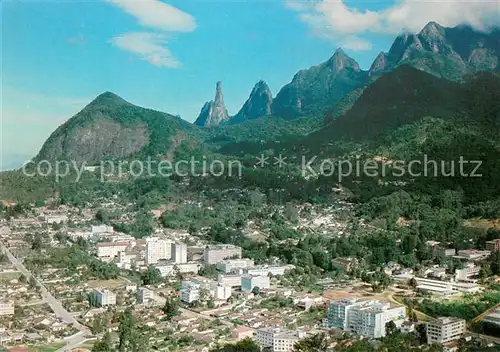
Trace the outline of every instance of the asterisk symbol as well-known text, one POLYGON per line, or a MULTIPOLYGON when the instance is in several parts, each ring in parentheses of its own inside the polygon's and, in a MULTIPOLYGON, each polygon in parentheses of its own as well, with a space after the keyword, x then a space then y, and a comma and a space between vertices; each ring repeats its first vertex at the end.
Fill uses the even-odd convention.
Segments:
POLYGON ((268 157, 263 154, 262 153, 260 157, 257 157, 257 161, 258 160, 256 164, 257 166, 264 167, 270 162, 266 161, 270 158, 268 157))
POLYGON ((274 157, 275 160, 274 165, 276 165, 281 168, 282 167, 286 165, 286 164, 285 160, 288 159, 280 154, 279 153, 278 157, 274 157))

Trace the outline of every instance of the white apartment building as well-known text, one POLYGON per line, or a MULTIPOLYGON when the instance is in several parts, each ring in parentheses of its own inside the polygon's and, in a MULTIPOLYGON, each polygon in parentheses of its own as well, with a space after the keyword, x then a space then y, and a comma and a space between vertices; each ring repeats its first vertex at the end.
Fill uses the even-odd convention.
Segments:
POLYGON ((138 297, 139 303, 143 304, 147 304, 153 301, 154 301, 154 292, 145 287, 141 287, 139 290, 139 294, 138 297))
POLYGON ((218 277, 218 282, 231 287, 237 287, 241 286, 241 282, 242 276, 237 274, 233 275, 229 275, 219 274, 218 277))
POLYGON ((117 256, 119 252, 125 251, 125 249, 129 246, 130 242, 101 242, 96 244, 97 250, 97 256, 100 258, 108 257, 109 258, 113 258, 117 256))
POLYGON ((385 336, 386 332, 385 327, 389 321, 393 321, 397 326, 401 326, 406 317, 406 310, 404 306, 391 308, 390 303, 386 302, 381 302, 377 300, 358 301, 357 299, 342 299, 330 303, 327 315, 327 326, 330 328, 336 328, 370 338, 379 338, 385 336))
POLYGON ((91 228, 92 235, 93 234, 101 234, 110 233, 110 234, 114 232, 114 230, 112 226, 102 225, 93 225, 91 228))
POLYGON ((0 316, 11 315, 15 314, 14 313, 14 304, 11 302, 4 302, 0 303, 0 316))
POLYGON ((244 269, 255 266, 254 265, 254 261, 250 259, 231 259, 227 260, 224 260, 218 263, 217 264, 217 268, 218 270, 223 272, 223 273, 227 274, 239 269, 244 269))
POLYGON ((171 242, 167 240, 162 239, 155 237, 151 237, 146 239, 146 264, 150 265, 158 263, 159 260, 167 260, 171 258, 171 242))
POLYGON ((491 253, 491 251, 487 250, 480 250, 471 249, 467 250, 458 250, 457 253, 456 257, 460 259, 474 260, 478 260, 487 258, 491 253))
POLYGON ((307 333, 302 331, 296 330, 291 330, 272 327, 266 327, 258 330, 256 337, 257 343, 263 348, 268 349, 273 352, 285 352, 292 351, 295 344, 300 340, 306 337, 307 333))
POLYGON ((200 299, 201 289, 208 290, 210 296, 214 296, 217 283, 214 281, 201 277, 195 277, 188 280, 182 281, 181 285, 180 296, 180 300, 184 302, 190 303, 196 301, 200 299))
POLYGON ((45 217, 45 220, 47 224, 51 224, 58 223, 56 224, 64 223, 68 221, 68 216, 66 215, 49 215, 45 217))
POLYGON ((174 276, 178 273, 198 273, 202 266, 198 263, 184 263, 180 264, 174 264, 160 265, 155 267, 160 271, 162 277, 174 276))
POLYGON ((216 285, 214 298, 217 300, 226 300, 230 298, 232 293, 232 288, 223 284, 220 283, 216 285))
POLYGON ((185 282, 183 280, 182 285, 180 292, 180 300, 184 302, 191 303, 195 301, 198 301, 200 297, 200 285, 189 281, 185 282))
POLYGON ((121 252, 118 252, 116 263, 119 268, 128 269, 130 269, 132 264, 132 259, 134 259, 138 256, 135 254, 128 254, 124 251, 119 251, 121 252))
POLYGON ((260 266, 256 266, 249 268, 248 268, 244 271, 249 275, 262 276, 271 274, 275 276, 278 275, 284 275, 285 271, 293 269, 295 267, 292 265, 278 266, 274 266, 262 265, 260 266))
POLYGON ((97 300, 97 304, 101 307, 116 305, 116 295, 112 292, 108 290, 95 290, 97 300))
POLYGON ((459 293, 473 293, 477 292, 481 289, 477 284, 468 282, 455 282, 435 280, 416 277, 414 278, 417 282, 417 289, 436 295, 447 296, 453 295, 459 293))
POLYGON ((171 260, 175 263, 187 263, 187 245, 183 243, 172 243, 171 246, 171 260))
POLYGON ((457 340, 465 333, 466 329, 466 320, 453 317, 440 317, 434 321, 426 324, 427 337, 427 341, 429 344, 434 343, 438 343, 443 344, 452 341, 457 340))
POLYGON ((242 251, 241 247, 234 246, 234 245, 223 244, 221 245, 217 245, 207 246, 204 250, 204 264, 216 264, 224 260, 229 259, 241 259, 242 251))
POLYGON ((462 281, 467 282, 474 281, 473 278, 478 276, 481 269, 481 267, 477 266, 473 263, 469 263, 462 269, 456 269, 455 272, 455 280, 458 281, 462 281))
POLYGON ((270 287, 270 280, 268 276, 259 276, 245 275, 241 277, 241 287, 242 291, 250 294, 255 287, 259 287, 259 289, 269 289, 270 287))

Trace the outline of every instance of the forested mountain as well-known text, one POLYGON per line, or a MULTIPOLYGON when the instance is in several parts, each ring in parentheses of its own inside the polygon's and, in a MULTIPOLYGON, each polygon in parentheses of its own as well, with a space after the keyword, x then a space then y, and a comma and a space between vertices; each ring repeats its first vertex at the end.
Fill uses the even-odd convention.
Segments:
POLYGON ((344 53, 343 49, 338 49, 329 60, 319 65, 298 72, 290 83, 284 86, 279 92, 273 101, 272 108, 272 113, 277 116, 288 118, 292 118, 308 114, 320 112, 335 105, 344 95, 366 83, 368 77, 366 72, 361 70, 357 62, 353 59, 344 53))
MULTIPOLYGON (((368 154, 407 158, 418 152, 440 150, 467 152, 473 157, 475 151, 487 160, 496 155, 500 125, 498 101, 500 82, 497 74, 483 72, 468 76, 464 74, 481 69, 498 71, 498 30, 488 34, 475 32, 468 27, 445 28, 430 22, 418 35, 403 35, 397 38, 389 52, 378 56, 369 71, 362 71, 354 59, 339 50, 325 63, 297 73, 291 83, 285 86, 274 99, 266 83, 262 81, 257 83, 239 113, 230 121, 223 100, 221 83, 217 83, 215 100, 202 110, 196 124, 215 128, 202 129, 172 115, 136 106, 109 92, 103 93, 55 131, 44 144, 37 158, 51 160, 66 159, 93 164, 107 158, 151 157, 175 159, 181 155, 190 155, 201 150, 237 157, 256 155, 264 151, 273 153, 282 152, 294 158, 302 152, 313 153, 322 151, 325 155, 347 156, 362 152, 368 154), (463 127, 452 130, 454 125, 463 127), (439 140, 439 132, 445 136, 439 140)), ((6 174, 10 180, 16 179, 12 174, 6 174)))
POLYGON ((256 84, 252 90, 249 97, 240 110, 237 114, 230 119, 230 123, 240 123, 249 120, 264 116, 267 116, 271 114, 272 94, 266 82, 262 80, 256 84))
POLYGON ((36 159, 41 160, 71 159, 78 163, 85 161, 89 164, 98 163, 105 158, 127 157, 138 153, 154 156, 160 155, 167 156, 172 155, 181 145, 185 146, 194 147, 197 143, 198 128, 178 117, 165 113, 136 106, 110 92, 105 92, 96 98, 82 110, 55 130, 43 145, 36 159))
POLYGON ((344 114, 333 121, 324 129, 310 136, 311 140, 317 138, 318 134, 323 136, 329 140, 348 139, 364 140, 372 138, 405 124, 411 123, 424 116, 450 117, 456 108, 457 99, 462 95, 460 84, 442 79, 409 66, 401 66, 392 71, 385 74, 364 90, 351 108, 344 114))

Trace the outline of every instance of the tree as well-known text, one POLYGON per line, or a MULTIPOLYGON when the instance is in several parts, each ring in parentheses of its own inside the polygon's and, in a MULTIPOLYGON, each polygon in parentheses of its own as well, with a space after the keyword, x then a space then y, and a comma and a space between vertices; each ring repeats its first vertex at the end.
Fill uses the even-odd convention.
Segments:
POLYGON ((217 266, 213 264, 207 264, 199 271, 199 275, 210 278, 217 278, 218 275, 217 266))
POLYGON ((252 293, 257 296, 258 295, 260 295, 260 287, 256 286, 254 288, 253 286, 252 293))
POLYGON ((393 320, 390 321, 385 324, 386 335, 391 335, 397 332, 397 327, 393 320))
POLYGON ((105 210, 101 209, 99 209, 96 214, 95 217, 96 219, 102 223, 106 223, 105 224, 109 223, 109 216, 105 210))
POLYGON ((323 332, 319 334, 313 335, 304 339, 300 340, 294 345, 293 352, 323 352, 327 350, 328 345, 327 336, 323 332))
POLYGON ((231 344, 227 344, 221 347, 212 350, 211 352, 259 352, 261 351, 260 347, 256 342, 249 338, 245 338, 244 340, 231 344))
POLYGON ((111 352, 112 350, 111 335, 107 332, 106 332, 102 340, 97 341, 93 346, 91 352, 111 352))
POLYGON ((87 296, 87 300, 91 308, 94 308, 99 306, 98 301, 97 294, 94 292, 89 292, 87 296))
POLYGON ((150 265, 145 273, 142 274, 142 280, 145 286, 146 285, 154 285, 162 281, 161 273, 158 269, 151 265, 150 265))
POLYGON ((167 298, 167 299, 164 306, 162 310, 165 314, 168 321, 170 321, 172 317, 179 315, 179 303, 177 298, 172 296, 172 297, 167 298))
POLYGON ((135 352, 139 352, 140 349, 135 324, 135 320, 133 316, 132 310, 129 306, 121 315, 119 321, 120 321, 118 330, 119 340, 119 344, 118 348, 120 352, 130 351, 135 352))

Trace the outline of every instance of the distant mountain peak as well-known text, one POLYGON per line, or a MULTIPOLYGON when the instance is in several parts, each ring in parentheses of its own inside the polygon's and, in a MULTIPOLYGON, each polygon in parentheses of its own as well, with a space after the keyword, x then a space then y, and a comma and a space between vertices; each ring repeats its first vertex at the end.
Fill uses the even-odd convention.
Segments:
POLYGON ((424 36, 433 37, 441 37, 445 35, 445 28, 433 21, 431 21, 421 30, 419 34, 424 36))
POLYGON ((384 52, 380 52, 375 59, 371 66, 369 70, 369 74, 370 76, 385 70, 387 67, 388 63, 387 58, 387 54, 384 52))
POLYGON ((198 117, 194 123, 199 126, 206 127, 218 126, 223 122, 229 120, 229 116, 223 100, 222 84, 221 80, 216 83, 216 92, 214 101, 210 101, 205 103, 202 108, 198 117))
POLYGON ((343 49, 339 47, 339 48, 336 49, 334 53, 334 55, 346 55, 343 49))
POLYGON ((246 120, 253 119, 271 114, 272 94, 266 82, 262 80, 256 83, 251 92, 249 97, 246 101, 243 106, 240 110, 230 121, 234 123, 238 123, 246 120))
POLYGON ((331 67, 335 69, 335 71, 339 71, 347 67, 354 69, 355 71, 359 71, 360 70, 359 65, 354 59, 349 56, 340 48, 338 48, 327 62, 326 64, 331 67))
POLYGON ((131 103, 127 102, 127 101, 116 94, 112 92, 108 91, 107 91, 100 94, 90 102, 87 106, 88 107, 92 107, 102 105, 123 105, 127 104, 132 105, 131 103))

